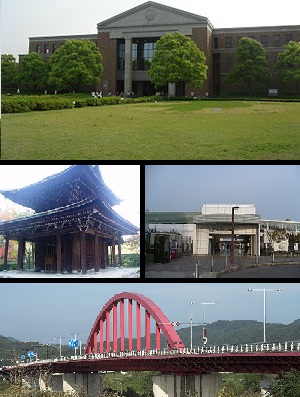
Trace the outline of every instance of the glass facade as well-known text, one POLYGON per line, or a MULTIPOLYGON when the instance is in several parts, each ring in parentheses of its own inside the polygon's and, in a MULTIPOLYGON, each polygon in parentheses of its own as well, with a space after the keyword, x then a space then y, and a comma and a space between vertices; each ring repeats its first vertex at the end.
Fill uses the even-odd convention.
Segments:
POLYGON ((117 47, 117 70, 120 71, 124 71, 125 67, 125 40, 118 40, 117 47))
MULTIPOLYGON (((154 53, 156 49, 156 42, 159 38, 149 38, 145 39, 132 39, 132 70, 141 71, 149 69, 151 60, 152 60, 154 53)), ((125 63, 125 40, 118 40, 117 51, 117 71, 124 71, 125 63)))

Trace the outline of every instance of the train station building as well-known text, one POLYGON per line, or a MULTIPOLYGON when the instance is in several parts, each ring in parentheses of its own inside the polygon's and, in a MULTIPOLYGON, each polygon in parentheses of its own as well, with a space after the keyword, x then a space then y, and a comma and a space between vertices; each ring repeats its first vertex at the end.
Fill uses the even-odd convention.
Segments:
MULTIPOLYGON (((229 253, 232 229, 232 214, 234 211, 234 245, 239 254, 256 255, 260 255, 262 249, 271 248, 278 251, 289 251, 290 249, 287 234, 300 234, 300 222, 288 220, 283 221, 275 220, 263 220, 256 212, 256 208, 254 204, 204 204, 200 212, 154 212, 146 211, 145 215, 146 225, 146 229, 153 232, 170 233, 178 233, 182 235, 184 241, 192 242, 193 250, 193 254, 199 255, 218 254, 225 255, 229 253), (280 231, 276 240, 270 238, 271 232, 275 230, 280 231)), ((298 246, 295 247, 298 252, 298 246)))
POLYGON ((172 87, 174 93, 179 96, 204 95, 205 90, 212 96, 217 96, 235 89, 226 81, 226 77, 236 61, 236 50, 238 42, 242 37, 250 37, 262 43, 265 49, 268 63, 272 71, 273 79, 269 88, 278 90, 278 92, 295 90, 293 86, 282 82, 278 75, 275 67, 277 55, 289 41, 300 41, 300 25, 232 28, 215 28, 207 17, 188 12, 151 1, 148 1, 140 5, 99 23, 95 34, 66 36, 36 37, 29 38, 29 52, 37 52, 48 60, 59 46, 68 40, 91 40, 98 46, 103 56, 104 71, 101 82, 97 88, 105 94, 133 93, 138 96, 155 94, 155 89, 148 74, 149 65, 156 48, 156 42, 167 33, 179 32, 191 38, 205 54, 208 68, 207 80, 203 89, 199 90, 183 81, 172 87))

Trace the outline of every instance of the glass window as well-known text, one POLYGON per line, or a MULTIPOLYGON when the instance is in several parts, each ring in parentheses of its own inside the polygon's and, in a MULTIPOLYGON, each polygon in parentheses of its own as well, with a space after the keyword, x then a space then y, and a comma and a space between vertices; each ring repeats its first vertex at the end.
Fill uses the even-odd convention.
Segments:
POLYGON ((232 37, 225 37, 225 48, 232 48, 232 37))
POLYGON ((136 60, 137 58, 138 47, 138 43, 132 43, 132 60, 136 60))
POLYGON ((125 43, 123 39, 123 41, 119 40, 117 46, 117 70, 122 71, 124 71, 125 63, 125 43))
POLYGON ((280 36, 278 35, 273 35, 273 46, 276 47, 280 47, 280 36))
POLYGON ((230 72, 230 71, 232 68, 233 64, 232 57, 226 57, 225 60, 225 72, 230 72))
POLYGON ((292 34, 287 34, 285 38, 285 42, 288 43, 293 40, 293 38, 292 34))
POLYGON ((144 59, 144 70, 148 70, 150 66, 151 61, 154 55, 156 48, 156 42, 148 42, 144 43, 144 49, 143 53, 144 59))
POLYGON ((261 40, 260 40, 262 45, 264 46, 262 47, 268 47, 268 37, 264 35, 265 36, 261 36, 261 40))

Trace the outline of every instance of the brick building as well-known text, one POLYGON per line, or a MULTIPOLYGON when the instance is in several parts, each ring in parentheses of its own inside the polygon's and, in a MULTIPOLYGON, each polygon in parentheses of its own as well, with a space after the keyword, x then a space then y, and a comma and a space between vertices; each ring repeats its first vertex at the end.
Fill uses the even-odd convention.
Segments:
MULTIPOLYGON (((67 40, 82 39, 91 40, 97 44, 103 56, 104 71, 102 80, 98 88, 105 94, 111 92, 112 94, 133 92, 137 95, 149 95, 155 92, 154 87, 150 80, 147 69, 156 47, 157 40, 163 35, 170 32, 180 32, 192 38, 200 49, 205 53, 208 67, 208 76, 206 86, 202 88, 215 96, 228 91, 232 91, 234 88, 225 83, 224 79, 234 64, 237 44, 241 37, 251 37, 261 42, 265 48, 269 65, 273 73, 273 79, 269 88, 276 88, 280 91, 286 91, 293 90, 293 86, 284 84, 279 79, 274 68, 277 55, 290 40, 300 41, 300 25, 292 26, 279 26, 215 29, 208 18, 150 1, 97 24, 98 33, 93 35, 40 37, 33 37, 29 39, 29 52, 37 52, 47 58, 51 56, 60 45, 67 40)), ((196 95, 203 94, 187 84, 181 83, 176 86, 176 95, 188 95, 193 91, 196 95)))

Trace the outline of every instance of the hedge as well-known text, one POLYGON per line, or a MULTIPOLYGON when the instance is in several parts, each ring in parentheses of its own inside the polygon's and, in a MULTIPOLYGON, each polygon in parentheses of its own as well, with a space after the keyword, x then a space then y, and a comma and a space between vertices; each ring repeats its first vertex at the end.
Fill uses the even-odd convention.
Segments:
POLYGON ((112 97, 95 98, 89 97, 80 98, 69 96, 52 96, 24 96, 2 97, 2 113, 20 113, 34 111, 43 111, 65 109, 74 107, 79 108, 87 106, 95 106, 114 105, 126 103, 134 103, 151 102, 164 99, 166 98, 153 96, 153 97, 130 98, 112 97))

